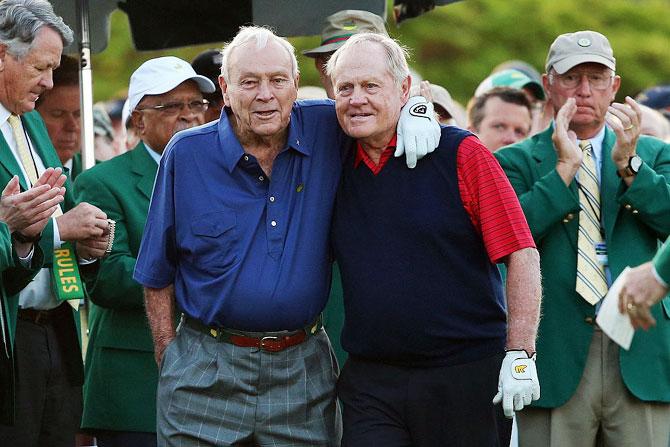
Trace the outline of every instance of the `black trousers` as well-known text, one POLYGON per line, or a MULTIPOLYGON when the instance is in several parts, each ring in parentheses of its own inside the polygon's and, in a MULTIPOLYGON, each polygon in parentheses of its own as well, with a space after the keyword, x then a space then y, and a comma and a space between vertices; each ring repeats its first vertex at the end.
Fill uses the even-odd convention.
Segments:
POLYGON ((343 405, 343 447, 438 447, 442 446, 467 447, 495 447, 499 445, 495 412, 492 400, 497 390, 498 377, 503 353, 492 357, 461 365, 430 368, 411 368, 349 358, 344 367, 338 383, 338 394, 343 405))
POLYGON ((25 447, 47 446, 52 447, 73 447, 75 440, 75 435, 79 428, 82 414, 81 359, 80 350, 73 327, 71 311, 66 304, 62 304, 56 317, 45 322, 37 323, 19 318, 17 322, 14 351, 16 360, 16 416, 14 426, 0 425, 0 446, 25 447))

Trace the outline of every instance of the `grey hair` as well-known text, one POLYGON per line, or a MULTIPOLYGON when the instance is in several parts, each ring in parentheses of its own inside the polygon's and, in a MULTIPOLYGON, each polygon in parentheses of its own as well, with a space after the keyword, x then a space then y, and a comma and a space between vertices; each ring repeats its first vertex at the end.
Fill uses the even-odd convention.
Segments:
POLYGON ((410 71, 407 62, 409 55, 408 49, 397 41, 385 35, 373 33, 359 33, 349 38, 332 56, 328 62, 326 68, 326 74, 332 78, 335 71, 340 57, 343 53, 354 49, 355 46, 363 43, 372 42, 381 45, 386 54, 387 69, 394 78, 397 84, 401 85, 404 80, 410 75, 410 71))
POLYGON ((229 59, 233 50, 253 40, 256 42, 256 49, 264 48, 267 44, 271 40, 277 43, 287 51, 291 58, 293 79, 298 79, 299 71, 295 50, 292 44, 285 39, 276 35, 269 27, 249 26, 242 26, 239 31, 232 41, 225 44, 221 53, 222 57, 221 64, 221 73, 226 82, 230 82, 229 75, 229 59))
POLYGON ((64 47, 70 45, 73 40, 73 32, 64 22, 62 18, 56 15, 51 4, 44 0, 2 0, 0 4, 0 43, 6 46, 9 53, 18 58, 24 57, 29 51, 40 28, 44 26, 50 27, 60 35, 64 47))

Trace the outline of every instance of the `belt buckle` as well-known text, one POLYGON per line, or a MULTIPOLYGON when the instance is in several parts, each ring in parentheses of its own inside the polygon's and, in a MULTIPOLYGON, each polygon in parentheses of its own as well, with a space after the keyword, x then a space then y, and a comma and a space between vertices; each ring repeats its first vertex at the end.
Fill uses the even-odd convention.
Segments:
POLYGON ((280 337, 274 336, 266 336, 261 338, 259 348, 268 352, 278 352, 284 349, 283 348, 280 343, 272 344, 272 342, 278 342, 280 339, 280 337))

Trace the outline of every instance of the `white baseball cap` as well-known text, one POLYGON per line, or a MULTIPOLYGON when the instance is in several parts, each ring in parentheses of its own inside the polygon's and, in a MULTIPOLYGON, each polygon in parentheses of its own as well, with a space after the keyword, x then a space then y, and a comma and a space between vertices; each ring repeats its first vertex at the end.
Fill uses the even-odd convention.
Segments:
POLYGON ((191 80, 196 82, 201 92, 206 93, 211 93, 215 91, 215 86, 208 78, 197 74, 189 63, 176 57, 170 56, 151 59, 145 62, 131 75, 128 93, 128 110, 131 114, 145 95, 156 95, 165 93, 175 88, 184 81, 191 80))

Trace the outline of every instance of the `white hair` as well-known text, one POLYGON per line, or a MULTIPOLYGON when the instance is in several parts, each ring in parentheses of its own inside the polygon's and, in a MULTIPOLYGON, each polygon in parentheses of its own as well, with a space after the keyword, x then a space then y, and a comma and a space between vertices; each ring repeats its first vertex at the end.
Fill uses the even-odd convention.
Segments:
POLYGON ((365 43, 371 42, 379 44, 384 50, 386 54, 386 64, 388 70, 398 85, 401 85, 404 80, 410 75, 410 71, 407 62, 409 56, 408 49, 395 40, 385 35, 372 33, 360 33, 353 36, 346 41, 332 56, 328 62, 326 68, 326 72, 328 76, 332 77, 336 69, 338 61, 342 54, 348 51, 355 50, 355 46, 365 43))
POLYGON ((0 44, 6 45, 8 52, 19 59, 25 56, 30 50, 38 31, 44 26, 51 28, 60 35, 64 47, 69 45, 73 40, 73 32, 54 11, 50 3, 44 0, 2 0, 0 4, 0 44))
POLYGON ((266 27, 252 26, 242 26, 239 31, 232 41, 225 44, 221 52, 222 57, 221 64, 221 73, 226 82, 230 82, 229 73, 229 61, 231 53, 237 48, 251 41, 255 41, 258 49, 266 47, 269 41, 274 41, 287 51, 291 59, 292 67, 292 74, 295 80, 298 76, 299 70, 294 48, 290 42, 283 38, 278 36, 270 29, 266 27))

